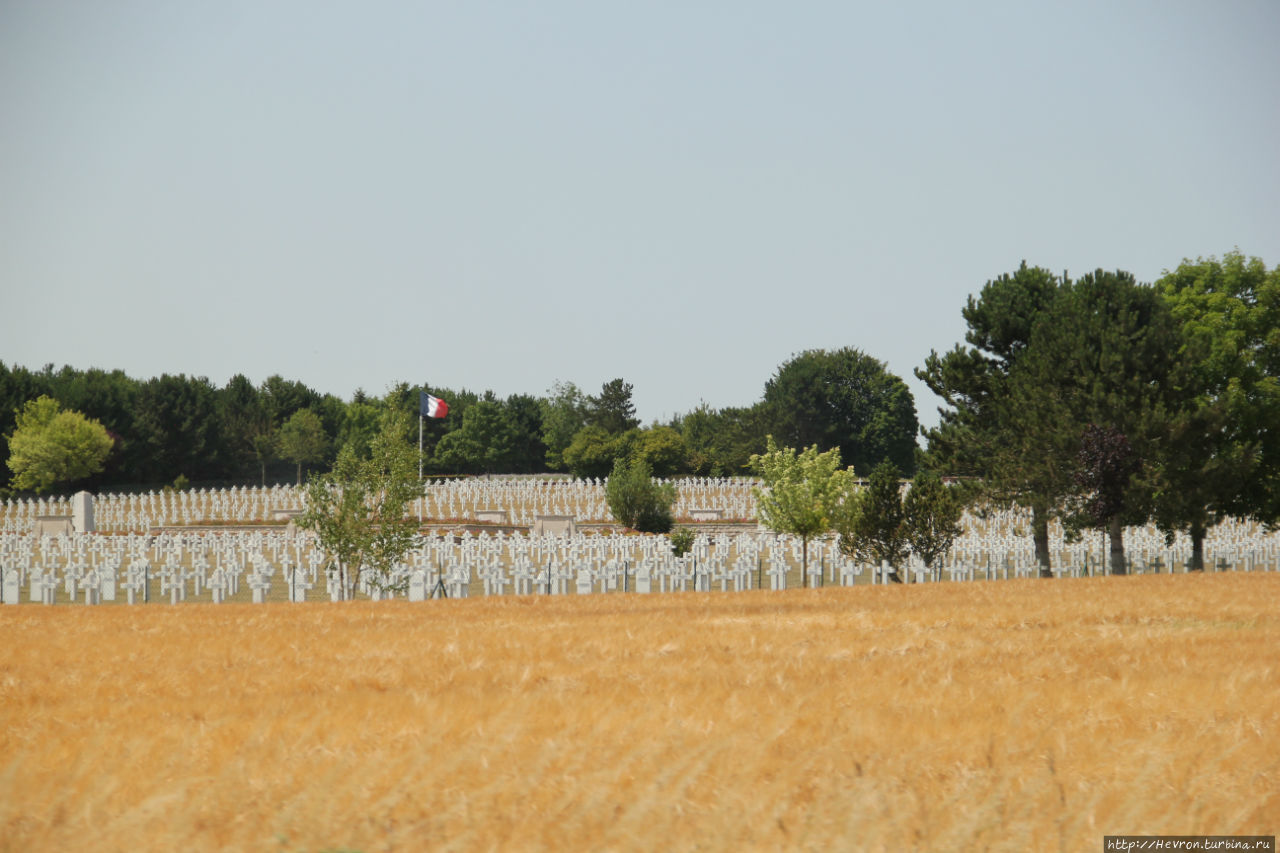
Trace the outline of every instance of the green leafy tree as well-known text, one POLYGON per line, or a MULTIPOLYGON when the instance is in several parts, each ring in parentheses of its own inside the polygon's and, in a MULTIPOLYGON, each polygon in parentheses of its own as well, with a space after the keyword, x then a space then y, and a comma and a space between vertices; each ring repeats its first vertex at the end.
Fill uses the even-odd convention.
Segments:
POLYGON ((716 414, 715 437, 711 446, 711 468, 709 473, 713 476, 743 475, 751 469, 751 456, 766 451, 767 426, 766 405, 762 400, 750 407, 729 407, 719 410, 716 414))
POLYGON ((695 475, 718 477, 744 474, 749 470, 751 456, 765 451, 767 434, 764 402, 760 402, 751 407, 729 407, 715 411, 704 403, 692 412, 676 418, 672 425, 680 432, 686 448, 686 470, 695 475))
POLYGON ((320 407, 321 395, 300 381, 288 380, 277 374, 269 377, 263 382, 259 390, 261 399, 270 416, 273 426, 278 427, 290 418, 296 411, 306 408, 316 410, 320 407))
POLYGON ((631 452, 632 457, 643 459, 651 468, 655 476, 668 477, 685 471, 687 456, 687 448, 679 431, 669 426, 652 426, 638 431, 631 452))
MULTIPOLYGON (((688 471, 695 476, 711 476, 715 463, 714 443, 717 432, 717 413, 703 402, 693 411, 673 419, 672 426, 679 432, 686 451, 686 466, 688 471)), ((717 470, 716 477, 721 473, 717 470)))
POLYGON ((766 384, 764 394, 770 433, 789 446, 802 447, 813 445, 838 448, 843 459, 862 475, 880 460, 888 458, 908 473, 914 470, 918 424, 913 398, 903 380, 889 372, 885 364, 849 346, 835 351, 807 350, 784 363, 766 384))
POLYGON ((940 572, 935 566, 936 561, 948 553, 961 532, 960 522, 965 508, 964 488, 960 486, 948 487, 934 471, 920 471, 913 479, 911 487, 902 501, 902 508, 905 537, 911 549, 938 578, 940 572))
POLYGON ((297 464, 297 483, 302 485, 302 470, 303 464, 322 462, 328 449, 328 441, 319 416, 310 409, 304 408, 294 412, 280 428, 276 436, 277 450, 281 457, 297 464))
POLYGON ((890 580, 901 584, 902 578, 898 570, 909 555, 910 541, 900 482, 900 470, 891 462, 886 460, 872 470, 866 488, 857 494, 856 509, 841 516, 839 545, 843 553, 876 566, 887 564, 891 569, 890 580))
POLYGON ((543 440, 543 409, 539 400, 531 395, 518 394, 509 396, 503 403, 504 412, 511 429, 511 452, 507 470, 513 473, 529 473, 545 471, 547 467, 546 458, 547 448, 543 440))
POLYGON ((394 589, 393 568, 413 546, 418 529, 417 519, 407 514, 410 505, 424 490, 418 478, 418 456, 416 447, 404 439, 408 419, 403 413, 388 413, 367 457, 358 456, 352 444, 342 448, 331 472, 310 478, 305 489, 307 507, 298 524, 315 532, 326 557, 326 569, 337 578, 344 598, 351 599, 362 578, 383 589, 394 589))
POLYGON ((56 400, 45 395, 26 403, 16 416, 16 427, 9 439, 8 467, 13 471, 13 485, 15 489, 42 492, 59 483, 80 480, 102 469, 105 461, 113 446, 113 441, 104 426, 78 412, 62 410, 56 400))
POLYGON ((643 458, 631 461, 620 458, 615 461, 605 486, 606 500, 612 514, 624 526, 643 532, 654 533, 668 533, 673 527, 672 508, 676 498, 674 484, 655 482, 648 464, 643 458))
POLYGON ((470 406, 464 413, 461 428, 447 434, 437 444, 434 458, 437 465, 454 471, 494 473, 510 464, 514 454, 516 432, 501 404, 492 399, 483 399, 470 406))
POLYGON ((802 541, 802 584, 808 584, 807 547, 811 539, 830 530, 843 502, 851 492, 851 476, 842 468, 839 450, 834 448, 821 454, 815 445, 798 452, 791 447, 779 447, 771 436, 767 436, 765 453, 751 456, 751 465, 764 484, 753 489, 760 523, 773 531, 799 536, 802 541))
POLYGON ((350 402, 346 405, 342 422, 337 433, 336 444, 339 449, 350 444, 357 456, 368 456, 372 443, 378 433, 386 408, 382 401, 369 398, 362 390, 357 390, 350 402))
POLYGON ((546 465, 553 470, 567 470, 569 466, 564 459, 564 453, 576 436, 587 424, 590 400, 573 382, 556 382, 550 390, 550 396, 541 401, 542 413, 542 438, 546 448, 546 465))
POLYGON ((681 557, 688 553, 692 550, 696 540, 696 532, 691 528, 685 526, 681 526, 676 528, 671 532, 669 537, 672 553, 675 557, 681 557))
POLYGON ((1174 424, 1159 460, 1155 519, 1168 536, 1184 530, 1192 541, 1191 569, 1204 569, 1203 544, 1209 530, 1228 516, 1248 517, 1270 525, 1280 518, 1280 431, 1273 426, 1280 421, 1280 314, 1280 266, 1269 271, 1259 258, 1247 258, 1236 250, 1219 259, 1187 260, 1155 282, 1182 330, 1182 352, 1190 359, 1199 393, 1182 420, 1174 424))
POLYGON ((630 454, 624 449, 620 449, 617 441, 603 428, 592 424, 580 429, 562 455, 563 463, 575 477, 603 477, 608 475, 617 459, 627 460, 630 454))

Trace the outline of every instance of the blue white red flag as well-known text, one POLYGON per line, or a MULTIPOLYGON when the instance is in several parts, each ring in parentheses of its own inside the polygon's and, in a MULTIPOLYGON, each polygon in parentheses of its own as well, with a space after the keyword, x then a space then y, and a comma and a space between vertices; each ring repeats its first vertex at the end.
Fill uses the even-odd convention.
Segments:
POLYGON ((448 412, 448 405, 445 401, 424 392, 420 392, 420 412, 422 416, 434 418, 445 418, 448 412))

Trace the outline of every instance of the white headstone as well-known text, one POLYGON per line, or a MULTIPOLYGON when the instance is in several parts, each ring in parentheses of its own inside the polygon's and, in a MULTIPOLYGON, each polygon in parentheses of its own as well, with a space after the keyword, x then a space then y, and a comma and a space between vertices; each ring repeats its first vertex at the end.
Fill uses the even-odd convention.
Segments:
POLYGON ((20 579, 19 572, 15 569, 11 569, 4 572, 2 590, 0 590, 0 596, 5 604, 18 604, 20 592, 20 579))
POLYGON ((412 573, 409 578, 408 587, 408 599, 412 602, 421 602, 426 600, 426 575, 424 571, 419 570, 412 573))
POLYGON ((637 569, 635 579, 635 588, 637 593, 649 594, 652 590, 652 578, 650 566, 646 563, 641 563, 637 569))
POLYGON ((92 494, 86 491, 81 491, 72 496, 72 527, 76 533, 95 532, 94 511, 94 499, 92 494))

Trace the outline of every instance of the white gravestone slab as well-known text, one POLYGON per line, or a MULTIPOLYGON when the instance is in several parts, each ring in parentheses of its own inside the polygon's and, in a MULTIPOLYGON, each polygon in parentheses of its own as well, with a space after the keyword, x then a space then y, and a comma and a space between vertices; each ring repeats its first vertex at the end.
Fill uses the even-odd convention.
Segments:
POLYGON ((72 526, 75 532, 80 533, 94 532, 96 530, 94 516, 94 500, 93 495, 86 491, 81 491, 72 496, 72 526))
POLYGON ((4 572, 2 589, 0 592, 4 604, 18 604, 20 597, 20 577, 19 573, 15 568, 4 572))

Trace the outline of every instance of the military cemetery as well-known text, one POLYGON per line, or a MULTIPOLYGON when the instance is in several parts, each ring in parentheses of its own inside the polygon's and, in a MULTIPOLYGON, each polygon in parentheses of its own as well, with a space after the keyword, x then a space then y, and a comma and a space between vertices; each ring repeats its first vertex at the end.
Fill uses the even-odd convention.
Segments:
MULTIPOLYGON (((751 478, 678 480, 676 514, 699 532, 689 554, 673 556, 667 537, 624 532, 608 511, 602 481, 497 477, 432 481, 409 512, 422 522, 418 540, 393 572, 391 591, 365 585, 359 595, 375 599, 453 597, 517 594, 600 594, 629 592, 783 590, 800 585, 800 538, 764 530, 756 522, 751 478)), ((0 563, 3 567, 3 603, 86 604, 336 600, 338 593, 313 534, 281 520, 299 512, 305 497, 296 487, 154 492, 130 495, 76 493, 70 500, 20 499, 0 502, 0 563)), ((965 517, 963 532, 935 572, 916 560, 905 568, 908 582, 1000 580, 1035 577, 1039 571, 1027 532, 1029 518, 1010 511, 965 517)), ((1280 535, 1254 523, 1235 521, 1217 526, 1206 543, 1207 571, 1280 572, 1280 535)), ((1190 545, 1184 536, 1170 543, 1152 526, 1127 530, 1131 574, 1186 573, 1190 545)), ((810 543, 811 587, 886 583, 881 566, 866 565, 843 553, 829 536, 810 543)), ((1052 542, 1052 564, 1058 577, 1106 574, 1107 544, 1096 536, 1066 544, 1059 528, 1052 542)))

